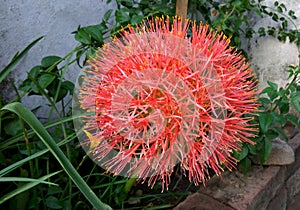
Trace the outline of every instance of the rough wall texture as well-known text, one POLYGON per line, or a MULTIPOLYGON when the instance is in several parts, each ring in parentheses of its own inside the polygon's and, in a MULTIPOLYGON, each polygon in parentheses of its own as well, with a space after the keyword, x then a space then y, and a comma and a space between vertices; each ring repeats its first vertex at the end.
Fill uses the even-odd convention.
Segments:
MULTIPOLYGON (((0 7, 0 69, 7 65, 12 57, 17 51, 22 49, 32 41, 40 36, 45 35, 45 38, 41 40, 38 44, 31 49, 25 59, 18 65, 16 69, 9 77, 14 80, 17 85, 26 77, 26 73, 35 65, 39 65, 42 58, 48 55, 55 55, 62 56, 74 48, 77 43, 71 33, 77 29, 78 25, 84 26, 99 23, 107 10, 116 6, 112 4, 107 5, 105 0, 68 0, 64 1, 58 0, 1 0, 0 7)), ((72 65, 67 73, 67 77, 74 79, 77 75, 79 70, 76 65, 72 65)), ((12 88, 7 83, 2 89, 2 96, 11 96, 12 92, 12 88)), ((39 98, 31 97, 30 102, 24 101, 28 105, 38 103, 39 98)))
MULTIPOLYGON (((294 44, 289 42, 283 43, 272 37, 261 37, 255 36, 250 42, 249 52, 251 60, 251 64, 253 68, 257 73, 262 87, 266 86, 268 80, 278 82, 280 86, 284 86, 287 82, 288 75, 284 70, 291 64, 297 65, 299 61, 298 55, 299 51, 298 47, 294 44)), ((269 25, 278 29, 279 23, 274 22, 270 17, 266 17, 262 19, 258 18, 253 18, 252 23, 253 29, 257 31, 261 27, 267 28, 269 25)), ((298 18, 295 22, 299 30, 300 24, 300 7, 299 0, 278 0, 285 4, 288 10, 293 10, 298 18)), ((262 2, 267 6, 273 7, 275 0, 266 0, 262 2)), ((294 29, 295 27, 289 22, 290 28, 294 29)))

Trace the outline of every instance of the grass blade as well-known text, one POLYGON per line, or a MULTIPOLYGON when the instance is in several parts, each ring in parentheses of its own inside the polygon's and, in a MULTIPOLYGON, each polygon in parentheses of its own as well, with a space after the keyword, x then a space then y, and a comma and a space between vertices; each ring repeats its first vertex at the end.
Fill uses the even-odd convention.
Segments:
MULTIPOLYGON (((34 154, 27 157, 8 166, 0 171, 0 177, 4 176, 14 170, 18 168, 22 165, 31 160, 41 156, 46 153, 49 152, 49 149, 45 149, 35 153, 34 154)), ((74 139, 76 136, 75 132, 74 134, 69 136, 68 138, 63 140, 56 145, 60 146, 63 145, 74 139)))
POLYGON ((58 186, 59 185, 51 182, 50 182, 38 179, 35 179, 23 177, 1 177, 0 180, 0 182, 37 182, 38 184, 42 183, 40 184, 46 184, 58 186))
POLYGON ((17 52, 10 62, 0 73, 0 84, 5 78, 13 69, 24 57, 31 48, 39 41, 44 37, 42 36, 41 36, 29 44, 21 53, 17 52))
MULTIPOLYGON (((4 141, 0 143, 0 152, 10 147, 15 145, 18 141, 24 141, 24 135, 25 134, 21 133, 4 141)), ((55 126, 60 125, 62 123, 68 122, 73 120, 73 119, 78 117, 79 116, 70 117, 62 118, 55 122, 45 124, 44 127, 46 129, 51 128, 55 126)), ((34 131, 33 130, 29 130, 27 133, 28 137, 32 137, 34 135, 34 131)))
POLYGON ((96 209, 103 209, 103 210, 107 209, 111 210, 111 207, 101 202, 100 200, 91 189, 78 173, 59 147, 57 145, 53 139, 40 122, 34 115, 34 114, 20 103, 16 102, 5 106, 0 110, 7 110, 13 112, 23 119, 24 121, 28 123, 33 130, 39 137, 58 161, 68 175, 77 186, 83 194, 96 209))
MULTIPOLYGON (((30 182, 8 193, 2 197, 0 199, 0 204, 19 194, 32 188, 41 183, 42 182, 30 182)), ((46 180, 55 175, 61 172, 62 171, 59 171, 49 174, 46 175, 38 179, 38 180, 42 181, 46 180)))

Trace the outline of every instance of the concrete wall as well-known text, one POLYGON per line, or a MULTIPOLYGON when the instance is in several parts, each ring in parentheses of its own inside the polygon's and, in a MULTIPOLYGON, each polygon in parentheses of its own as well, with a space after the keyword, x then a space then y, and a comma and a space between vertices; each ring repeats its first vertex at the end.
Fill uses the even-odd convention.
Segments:
MULTIPOLYGON (((268 80, 278 82, 280 86, 284 86, 287 82, 288 73, 284 72, 287 67, 291 64, 298 65, 299 61, 298 54, 299 54, 299 50, 296 44, 287 42, 285 43, 279 41, 275 38, 271 37, 260 37, 256 36, 251 40, 249 48, 249 52, 251 60, 251 65, 256 72, 259 77, 261 87, 265 87, 268 80)), ((288 10, 293 10, 298 19, 294 21, 298 29, 300 29, 300 0, 279 0, 279 2, 284 3, 288 10)), ((252 25, 255 30, 257 30, 261 27, 265 27, 272 26, 278 28, 280 23, 274 22, 270 17, 266 16, 264 19, 256 18, 252 21, 252 25)), ((275 0, 265 0, 263 4, 273 7, 275 0)), ((290 22, 289 24, 291 29, 296 29, 290 22)))
MULTIPOLYGON (((9 77, 13 79, 17 85, 27 76, 26 72, 30 70, 33 66, 38 65, 43 57, 49 55, 55 55, 62 56, 74 48, 77 43, 71 33, 77 29, 78 25, 84 26, 99 23, 106 11, 110 8, 115 8, 114 4, 107 5, 105 0, 42 0, 0 0, 0 69, 7 65, 15 53, 28 45, 32 41, 40 36, 45 35, 45 38, 38 43, 35 47, 31 49, 26 57, 9 77)), ((12 89, 7 82, 2 87, 2 94, 3 98, 11 97, 13 93, 12 89)), ((77 65, 70 66, 67 77, 76 76, 79 70, 77 65)), ((31 97, 29 102, 24 102, 32 107, 41 103, 37 97, 31 97)))

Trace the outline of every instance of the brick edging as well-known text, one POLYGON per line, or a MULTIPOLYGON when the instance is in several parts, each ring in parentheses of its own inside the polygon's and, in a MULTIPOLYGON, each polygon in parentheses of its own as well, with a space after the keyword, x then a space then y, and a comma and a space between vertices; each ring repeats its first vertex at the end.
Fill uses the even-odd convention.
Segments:
POLYGON ((206 188, 200 187, 199 191, 187 197, 188 198, 173 209, 176 210, 204 210, 216 210, 220 209, 225 210, 255 210, 259 209, 276 210, 293 210, 300 209, 300 205, 295 198, 300 197, 300 133, 288 142, 295 152, 295 162, 287 166, 254 166, 247 176, 237 171, 231 173, 227 172, 223 173, 221 178, 219 177, 214 177, 206 183, 206 188))

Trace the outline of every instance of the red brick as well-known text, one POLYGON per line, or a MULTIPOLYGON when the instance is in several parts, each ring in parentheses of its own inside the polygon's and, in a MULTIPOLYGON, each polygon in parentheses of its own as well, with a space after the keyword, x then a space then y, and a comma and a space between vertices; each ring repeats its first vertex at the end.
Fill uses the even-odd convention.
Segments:
POLYGON ((195 193, 187 197, 187 199, 181 203, 176 207, 172 210, 235 210, 235 209, 217 200, 210 196, 200 193, 195 193))
POLYGON ((273 166, 263 168, 258 166, 254 166, 247 176, 244 175, 238 172, 228 173, 224 173, 222 180, 216 176, 212 181, 207 183, 207 188, 200 188, 200 192, 204 193, 231 206, 236 209, 241 210, 249 210, 266 209, 271 199, 275 196, 277 191, 282 187, 285 179, 285 167, 273 166))
POLYGON ((288 141, 289 145, 291 146, 295 153, 295 162, 292 164, 287 166, 287 172, 286 176, 289 177, 295 173, 300 167, 300 134, 298 134, 292 139, 288 141))
POLYGON ((293 197, 293 199, 289 205, 288 204, 287 210, 299 210, 300 208, 300 193, 298 194, 297 195, 293 197))
POLYGON ((286 186, 288 193, 288 201, 292 200, 294 196, 300 192, 300 169, 298 169, 286 182, 286 186))
POLYGON ((267 210, 285 210, 287 205, 287 191, 284 185, 277 193, 275 197, 271 200, 267 208, 267 210))
POLYGON ((289 141, 289 143, 295 152, 296 161, 292 164, 287 166, 274 166, 264 167, 254 166, 247 176, 245 176, 237 171, 232 173, 228 172, 223 173, 222 178, 218 177, 214 177, 206 183, 207 187, 200 187, 199 192, 194 195, 189 196, 186 201, 176 207, 175 210, 199 210, 215 210, 222 209, 249 210, 265 209, 272 210, 300 210, 300 133, 295 137, 289 141), (213 204, 218 205, 222 206, 213 206, 213 204))

